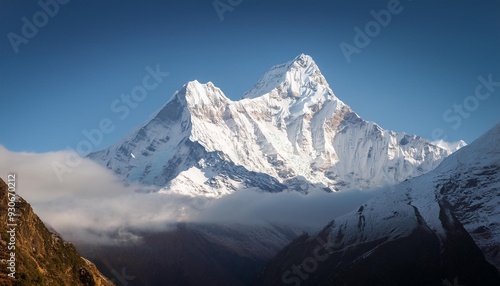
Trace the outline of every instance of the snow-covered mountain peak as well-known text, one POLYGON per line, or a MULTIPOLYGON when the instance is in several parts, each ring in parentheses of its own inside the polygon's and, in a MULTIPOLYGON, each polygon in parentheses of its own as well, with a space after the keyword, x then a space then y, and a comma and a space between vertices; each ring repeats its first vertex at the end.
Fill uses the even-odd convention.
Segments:
POLYGON ((313 73, 315 72, 319 72, 319 68, 318 67, 311 56, 303 54, 301 54, 298 56, 293 60, 289 62, 288 63, 288 70, 286 71, 289 71, 293 69, 297 69, 301 68, 313 73))
POLYGON ((447 173, 452 173, 457 174, 462 173, 467 174, 473 168, 480 166, 496 166, 500 165, 500 145, 497 143, 500 142, 500 123, 497 123, 496 125, 469 145, 465 146, 459 150, 450 155, 449 158, 437 167, 435 172, 447 173))
POLYGON ((461 140, 454 142, 447 142, 441 139, 436 141, 430 142, 433 144, 447 150, 451 152, 451 153, 456 151, 465 146, 467 146, 467 144, 465 141, 461 140))
POLYGON ((128 180, 174 189, 181 189, 198 194, 221 196, 239 189, 255 187, 269 191, 281 190, 287 188, 306 192, 316 189, 338 190, 354 188, 369 188, 397 182, 425 173, 437 166, 450 152, 416 136, 384 130, 374 123, 365 121, 335 96, 312 58, 302 54, 291 61, 271 68, 242 100, 232 101, 210 82, 204 84, 195 80, 187 83, 157 114, 152 120, 110 148, 88 155, 93 159, 113 170, 128 180))
POLYGON ((307 55, 303 53, 302 53, 296 57, 292 62, 299 62, 310 63, 314 64, 314 61, 311 56, 307 55))
POLYGON ((205 106, 207 105, 219 107, 225 105, 229 100, 223 93, 220 89, 215 86, 212 82, 208 82, 204 85, 196 80, 187 83, 179 93, 180 96, 183 96, 190 107, 205 106))
MULTIPOLYGON (((326 81, 319 68, 311 57, 302 53, 293 60, 283 64, 273 66, 254 86, 254 87, 245 93, 243 98, 255 98, 276 91, 283 98, 293 98, 306 97, 311 95, 311 93, 304 93, 306 88, 319 89, 329 89, 328 83, 326 81)), ((330 90, 330 92, 333 97, 333 93, 330 90)))

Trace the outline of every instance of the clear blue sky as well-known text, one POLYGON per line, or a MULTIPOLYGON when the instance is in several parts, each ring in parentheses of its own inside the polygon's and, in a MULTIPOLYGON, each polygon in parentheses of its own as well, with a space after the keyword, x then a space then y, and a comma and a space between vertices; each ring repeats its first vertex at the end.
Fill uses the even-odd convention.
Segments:
MULTIPOLYGON (((223 22, 210 1, 91 1, 73 0, 59 7, 59 11, 25 43, 20 43, 16 54, 7 35, 12 32, 22 37, 23 16, 33 23, 33 16, 43 23, 42 9, 36 1, 0 1, 0 143, 10 150, 42 152, 74 148, 78 142, 85 139, 81 131, 96 128, 102 118, 110 118, 115 127, 94 150, 102 149, 116 142, 128 132, 144 122, 189 80, 211 81, 233 99, 238 99, 273 65, 289 61, 302 52, 314 58, 337 96, 364 118, 378 123, 384 128, 418 135, 431 140, 434 128, 441 128, 449 141, 462 139, 470 143, 500 120, 500 87, 495 87, 489 98, 479 100, 475 95, 478 77, 492 75, 493 81, 500 82, 500 1, 401 1, 402 12, 392 15, 391 19, 359 54, 353 54, 349 64, 339 46, 343 41, 354 46, 355 26, 362 28, 374 18, 369 12, 385 9, 390 1, 351 1, 287 0, 259 1, 245 0, 223 15, 223 22), (110 108, 112 102, 142 83, 146 66, 157 66, 170 75, 122 120, 110 108), (456 119, 443 120, 443 113, 455 104, 462 104, 467 97, 469 105, 479 103, 467 117, 453 112, 447 116, 460 116, 462 123, 455 127, 456 119)), ((224 3, 239 3, 235 0, 219 0, 224 3)))

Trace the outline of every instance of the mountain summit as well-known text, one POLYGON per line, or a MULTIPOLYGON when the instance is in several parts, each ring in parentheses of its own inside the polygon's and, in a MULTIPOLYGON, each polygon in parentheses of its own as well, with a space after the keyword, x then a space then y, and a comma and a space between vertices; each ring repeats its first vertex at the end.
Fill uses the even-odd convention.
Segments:
POLYGON ((328 88, 328 84, 313 59, 307 55, 301 54, 292 61, 282 64, 274 66, 255 84, 253 88, 248 91, 244 94, 243 98, 255 98, 270 92, 275 89, 285 90, 289 96, 293 97, 306 96, 311 94, 309 93, 303 93, 301 89, 309 88, 314 89, 314 87, 321 86, 328 88))
POLYGON ((148 122, 108 149, 92 153, 89 157, 114 171, 125 179, 153 185, 166 191, 174 191, 190 195, 220 196, 240 189, 253 188, 271 192, 294 190, 305 193, 316 190, 334 191, 353 188, 370 188, 397 182, 426 173, 434 168, 451 152, 417 136, 385 130, 373 122, 365 121, 334 95, 326 80, 311 57, 302 54, 290 62, 272 67, 239 101, 232 101, 210 82, 204 84, 194 81, 188 83, 148 122))

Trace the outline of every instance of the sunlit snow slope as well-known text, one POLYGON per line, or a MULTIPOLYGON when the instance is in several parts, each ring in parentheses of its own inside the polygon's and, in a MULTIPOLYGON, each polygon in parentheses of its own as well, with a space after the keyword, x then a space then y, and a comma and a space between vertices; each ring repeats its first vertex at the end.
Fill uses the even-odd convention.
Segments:
POLYGON ((210 82, 204 84, 194 81, 187 83, 156 115, 153 119, 109 148, 89 155, 92 159, 113 170, 127 180, 153 185, 166 191, 174 191, 190 195, 220 196, 240 189, 253 188, 275 192, 289 189, 305 193, 315 190, 333 191, 354 188, 369 188, 399 182, 425 173, 433 169, 451 152, 417 136, 385 130, 373 122, 365 121, 335 96, 312 58, 302 54, 290 62, 272 67, 241 100, 232 101, 210 82))

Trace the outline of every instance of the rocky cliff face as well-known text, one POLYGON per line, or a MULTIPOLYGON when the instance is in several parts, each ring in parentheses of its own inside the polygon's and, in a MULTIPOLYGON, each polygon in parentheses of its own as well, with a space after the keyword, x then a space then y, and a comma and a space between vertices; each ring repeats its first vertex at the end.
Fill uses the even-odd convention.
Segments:
POLYGON ((104 277, 91 262, 81 257, 73 245, 65 241, 57 234, 49 231, 45 225, 33 211, 30 205, 22 198, 17 195, 15 203, 15 211, 16 215, 13 220, 9 220, 9 200, 13 197, 9 194, 7 184, 0 178, 0 267, 0 285, 10 286, 17 285, 42 285, 53 286, 57 285, 64 286, 70 285, 103 286, 114 285, 111 281, 104 277), (14 252, 15 263, 11 257, 14 252), (7 224, 16 224, 16 226, 11 226, 7 224))

